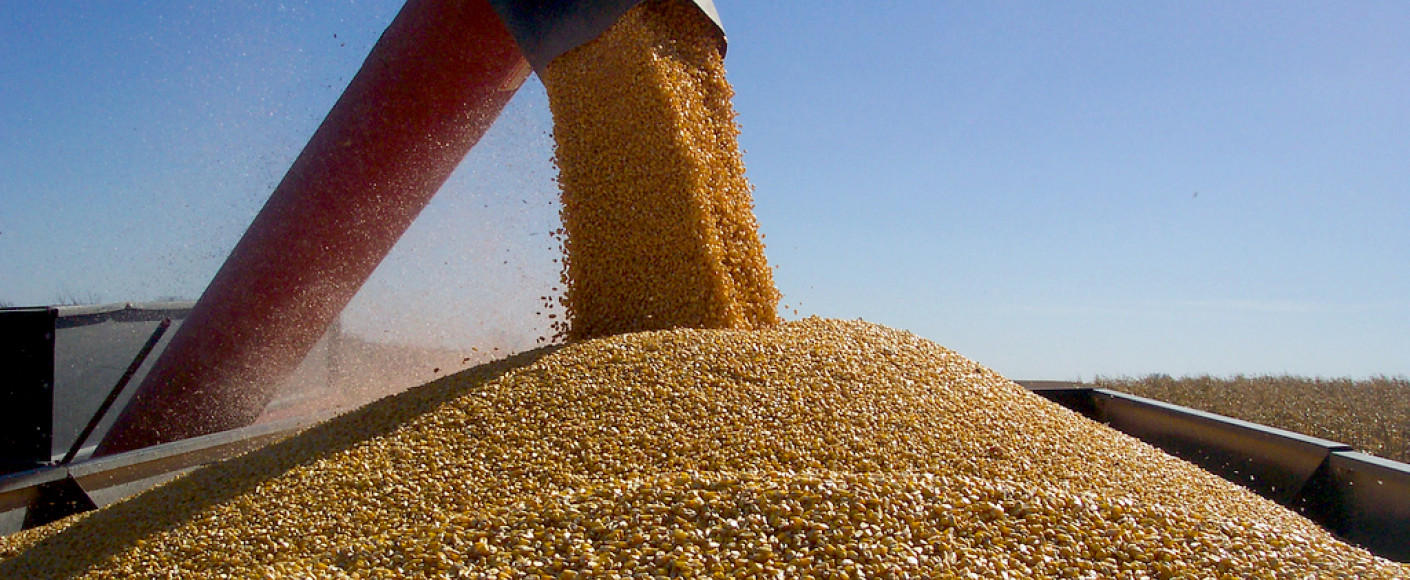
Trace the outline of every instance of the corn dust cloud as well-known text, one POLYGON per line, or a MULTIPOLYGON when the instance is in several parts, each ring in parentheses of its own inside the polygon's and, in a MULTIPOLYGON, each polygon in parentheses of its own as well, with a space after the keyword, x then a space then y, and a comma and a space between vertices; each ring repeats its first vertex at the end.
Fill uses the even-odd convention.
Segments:
POLYGON ((1029 577, 1115 578, 1408 577, 1410 570, 1337 541, 1322 529, 1284 508, 1030 393, 963 357, 911 334, 870 324, 811 319, 759 331, 678 329, 589 340, 468 371, 370 405, 276 445, 186 476, 126 502, 63 523, 0 541, 0 578, 271 577, 659 578, 664 577, 860 578, 1029 577))
POLYGON ((738 131, 716 30, 694 5, 682 2, 652 1, 639 4, 599 38, 553 60, 543 75, 552 112, 563 205, 566 292, 564 300, 570 324, 568 339, 580 339, 636 331, 682 327, 750 329, 775 324, 778 295, 764 255, 737 139, 738 131))

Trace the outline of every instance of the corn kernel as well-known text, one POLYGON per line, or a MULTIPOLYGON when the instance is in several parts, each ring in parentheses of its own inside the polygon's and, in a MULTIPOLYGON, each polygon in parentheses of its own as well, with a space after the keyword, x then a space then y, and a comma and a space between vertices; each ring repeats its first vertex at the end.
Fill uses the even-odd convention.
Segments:
POLYGON ((709 20, 693 5, 672 0, 649 0, 632 10, 602 36, 551 61, 543 77, 553 117, 565 239, 564 304, 570 320, 567 337, 574 340, 627 332, 683 327, 759 329, 774 324, 779 296, 765 258, 737 140, 738 129, 715 33, 709 20))

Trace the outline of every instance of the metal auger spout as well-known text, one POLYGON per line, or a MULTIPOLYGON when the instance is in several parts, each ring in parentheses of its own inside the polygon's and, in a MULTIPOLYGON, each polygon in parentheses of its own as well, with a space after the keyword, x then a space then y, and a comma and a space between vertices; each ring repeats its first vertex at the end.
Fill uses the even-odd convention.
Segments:
MULTIPOLYGON (((599 36, 629 10, 642 2, 642 0, 601 0, 597 1, 571 0, 552 1, 490 0, 496 11, 505 22, 521 48, 524 55, 535 71, 541 71, 556 57, 599 36)), ((695 4, 714 25, 719 34, 720 50, 724 53, 726 39, 720 18, 712 0, 678 0, 695 4)))

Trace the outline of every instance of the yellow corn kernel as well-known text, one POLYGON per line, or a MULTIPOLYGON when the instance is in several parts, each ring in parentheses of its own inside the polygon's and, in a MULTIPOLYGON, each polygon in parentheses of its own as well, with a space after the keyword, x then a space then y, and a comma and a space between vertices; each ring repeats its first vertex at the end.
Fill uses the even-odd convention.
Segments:
POLYGON ((752 188, 745 178, 729 87, 713 26, 695 6, 672 0, 652 0, 637 6, 598 39, 554 59, 543 76, 553 116, 565 239, 564 276, 570 339, 679 327, 759 329, 775 324, 778 298, 753 216, 752 188))

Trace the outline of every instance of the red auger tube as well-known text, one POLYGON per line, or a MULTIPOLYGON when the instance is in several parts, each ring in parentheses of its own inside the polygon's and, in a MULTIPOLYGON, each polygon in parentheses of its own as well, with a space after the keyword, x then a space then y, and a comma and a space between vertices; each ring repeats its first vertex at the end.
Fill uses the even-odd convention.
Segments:
POLYGON ((252 424, 273 396, 276 383, 296 367, 500 112, 531 70, 508 30, 486 0, 410 0, 401 10, 212 281, 97 450, 102 456, 252 424))

